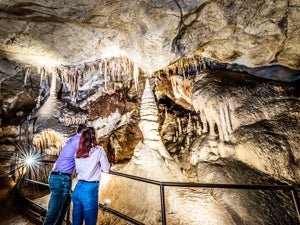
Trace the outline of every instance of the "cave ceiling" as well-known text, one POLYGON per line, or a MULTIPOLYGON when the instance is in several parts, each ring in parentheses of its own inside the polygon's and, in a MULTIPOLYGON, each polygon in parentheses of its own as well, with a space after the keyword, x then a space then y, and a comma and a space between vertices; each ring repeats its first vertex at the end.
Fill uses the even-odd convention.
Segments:
POLYGON ((300 12, 300 2, 296 0, 238 1, 228 0, 224 1, 158 0, 145 1, 137 0, 124 1, 120 0, 86 1, 81 0, 67 1, 53 1, 39 0, 32 2, 26 2, 15 0, 0 0, 0 54, 1 58, 15 61, 25 66, 54 67, 64 65, 75 65, 117 55, 126 55, 146 72, 151 73, 168 65, 184 55, 205 57, 225 63, 235 63, 249 67, 255 67, 276 64, 282 65, 296 70, 300 70, 300 37, 300 12))

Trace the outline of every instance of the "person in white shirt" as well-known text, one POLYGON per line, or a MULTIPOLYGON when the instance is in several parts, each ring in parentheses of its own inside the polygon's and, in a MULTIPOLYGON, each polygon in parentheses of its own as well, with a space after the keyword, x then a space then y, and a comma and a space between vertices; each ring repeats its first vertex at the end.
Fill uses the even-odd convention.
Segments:
POLYGON ((101 171, 109 172, 110 165, 104 150, 102 147, 96 145, 96 141, 95 130, 92 126, 82 132, 78 148, 76 152, 75 159, 75 163, 78 181, 75 187, 74 191, 72 195, 73 208, 72 217, 72 225, 82 225, 84 220, 86 225, 96 225, 97 221, 98 213, 98 200, 99 184, 101 177, 101 171))

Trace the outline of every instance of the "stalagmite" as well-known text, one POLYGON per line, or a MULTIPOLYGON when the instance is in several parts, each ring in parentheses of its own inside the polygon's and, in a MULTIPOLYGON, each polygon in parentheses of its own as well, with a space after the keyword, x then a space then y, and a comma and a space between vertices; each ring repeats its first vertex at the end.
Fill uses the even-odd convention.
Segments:
POLYGON ((159 152, 161 156, 162 156, 166 159, 168 159, 172 160, 172 159, 165 147, 161 139, 161 137, 158 130, 159 126, 158 122, 158 111, 153 93, 150 86, 149 81, 147 78, 146 82, 144 92, 142 96, 140 113, 141 117, 139 124, 139 126, 143 134, 144 139, 143 143, 149 147, 154 149, 158 149, 159 152))
MULTIPOLYGON (((164 182, 192 182, 182 171, 180 166, 176 162, 176 160, 166 160, 166 158, 171 158, 164 146, 158 131, 158 111, 153 93, 150 87, 148 79, 146 82, 145 89, 142 97, 140 114, 141 118, 139 126, 143 133, 144 139, 136 145, 133 155, 128 164, 120 168, 115 168, 119 172, 164 182)), ((126 215, 133 212, 134 218, 144 224, 157 224, 161 223, 161 217, 159 216, 161 212, 160 195, 159 187, 147 183, 143 183, 105 174, 107 179, 103 179, 101 183, 101 191, 100 202, 103 203, 106 199, 110 199, 110 207, 114 209, 121 210, 126 215), (108 180, 106 184, 104 180, 108 180)), ((191 225, 206 224, 217 224, 216 221, 221 221, 226 220, 225 224, 235 224, 224 207, 211 195, 210 191, 205 189, 185 188, 168 188, 163 191, 165 195, 164 200, 166 204, 168 219, 168 224, 187 224, 191 225), (218 217, 213 223, 208 219, 217 215, 218 217), (201 211, 201 216, 198 215, 201 211)), ((101 223, 116 225, 125 222, 105 214, 101 218, 101 223)), ((181 151, 185 150, 184 146, 179 146, 181 151)), ((188 145, 190 140, 187 140, 188 145)))

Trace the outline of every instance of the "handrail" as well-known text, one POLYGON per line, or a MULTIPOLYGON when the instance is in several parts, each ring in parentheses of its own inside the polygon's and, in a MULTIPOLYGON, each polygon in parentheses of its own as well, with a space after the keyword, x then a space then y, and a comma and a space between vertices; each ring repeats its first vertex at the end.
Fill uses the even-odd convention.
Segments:
MULTIPOLYGON (((132 175, 118 172, 115 171, 105 172, 105 173, 130 179, 142 182, 160 186, 161 213, 162 223, 164 225, 166 225, 165 196, 165 192, 164 188, 168 186, 170 187, 199 188, 209 188, 239 189, 262 190, 286 190, 291 191, 292 197, 292 201, 293 201, 298 218, 300 223, 300 216, 299 209, 300 211, 300 206, 297 187, 293 185, 279 185, 247 184, 240 184, 208 183, 204 183, 182 182, 169 182, 159 181, 137 176, 132 175)), ((99 208, 103 210, 115 215, 125 220, 134 224, 142 225, 144 224, 119 212, 108 207, 100 203, 99 208)), ((26 181, 35 183, 40 185, 49 186, 48 184, 28 179, 25 179, 26 181)), ((49 160, 42 160, 38 162, 53 163, 53 161, 49 160)))
POLYGON ((221 183, 217 184, 211 183, 207 183, 173 182, 162 182, 145 178, 113 171, 107 173, 118 176, 119 176, 131 179, 160 186, 161 209, 162 225, 166 225, 165 198, 165 193, 164 188, 165 186, 180 187, 186 187, 209 188, 215 188, 236 189, 240 189, 263 190, 287 190, 291 191, 293 201, 298 218, 300 224, 300 203, 297 190, 295 186, 291 185, 265 185, 257 184, 259 185, 247 184, 223 184, 221 183))
POLYGON ((295 189, 295 187, 291 185, 273 185, 251 184, 235 184, 213 183, 204 183, 182 182, 169 182, 159 181, 141 177, 136 176, 122 173, 114 171, 111 171, 106 173, 127 178, 152 184, 159 185, 177 187, 193 187, 210 188, 214 188, 235 189, 244 189, 265 190, 291 190, 295 189))
POLYGON ((140 225, 144 225, 144 223, 142 223, 136 220, 121 213, 115 210, 104 205, 100 203, 99 204, 99 208, 103 210, 105 213, 105 211, 110 212, 110 213, 115 215, 127 221, 133 223, 131 224, 140 225))
POLYGON ((37 184, 44 186, 49 187, 49 184, 41 182, 26 178, 22 178, 24 179, 24 181, 37 184))

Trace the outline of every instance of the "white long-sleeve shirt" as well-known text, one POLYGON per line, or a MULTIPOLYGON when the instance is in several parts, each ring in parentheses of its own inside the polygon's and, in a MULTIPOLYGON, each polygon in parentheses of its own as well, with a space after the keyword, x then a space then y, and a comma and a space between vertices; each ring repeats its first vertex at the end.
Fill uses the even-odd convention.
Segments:
POLYGON ((109 172, 110 166, 107 157, 103 148, 99 146, 96 146, 91 149, 89 157, 85 158, 75 158, 76 171, 78 175, 78 177, 77 175, 78 180, 91 181, 100 181, 101 177, 101 171, 108 172, 109 172))

